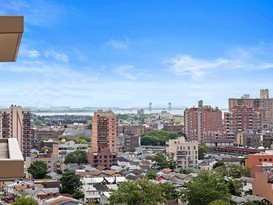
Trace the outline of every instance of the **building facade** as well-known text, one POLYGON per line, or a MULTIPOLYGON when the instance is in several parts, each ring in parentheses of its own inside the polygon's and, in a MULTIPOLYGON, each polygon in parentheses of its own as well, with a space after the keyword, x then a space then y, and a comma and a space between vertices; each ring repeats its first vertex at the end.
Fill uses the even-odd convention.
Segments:
MULTIPOLYGON (((61 165, 62 163, 63 158, 61 157, 52 156, 49 154, 41 154, 34 157, 26 157, 26 163, 25 161, 26 167, 27 170, 31 165, 33 162, 38 161, 42 161, 46 163, 47 164, 48 172, 48 173, 53 172, 57 172, 57 171, 62 169, 61 165)), ((26 172, 26 178, 31 179, 32 177, 30 173, 26 172)))
POLYGON ((259 133, 262 131, 262 127, 265 120, 265 113, 264 109, 256 108, 258 107, 239 106, 235 106, 228 111, 230 112, 225 112, 224 115, 224 127, 225 131, 234 135, 235 137, 238 133, 245 132, 259 133))
POLYGON ((197 140, 200 142, 205 142, 215 140, 222 138, 222 113, 220 109, 216 108, 214 109, 209 106, 203 106, 203 102, 199 101, 197 109, 196 107, 184 110, 184 114, 185 132, 187 139, 192 140, 197 140))
POLYGON ((184 137, 179 137, 181 138, 169 140, 167 143, 167 146, 166 151, 169 153, 173 154, 174 160, 175 160, 177 164, 177 168, 183 168, 181 169, 190 168, 198 168, 198 141, 191 141, 187 142, 184 137))
POLYGON ((267 150, 264 152, 253 154, 249 154, 246 160, 245 161, 245 166, 251 168, 257 165, 262 165, 262 163, 266 162, 273 163, 273 151, 271 150, 267 150))
POLYGON ((63 144, 54 144, 53 147, 53 155, 55 156, 66 157, 68 154, 77 150, 86 151, 87 153, 88 149, 88 144, 77 144, 73 141, 68 141, 70 142, 66 142, 63 144))
POLYGON ((89 163, 93 166, 97 167, 99 166, 109 168, 114 164, 116 164, 117 160, 116 154, 117 150, 117 134, 116 117, 115 113, 111 111, 112 110, 106 111, 98 110, 98 111, 94 113, 94 115, 92 119, 92 127, 91 146, 91 150, 89 150, 87 158, 88 158, 89 163))
POLYGON ((263 127, 263 129, 267 130, 268 129, 270 128, 270 124, 273 124, 273 98, 269 98, 269 90, 267 89, 261 89, 260 92, 260 98, 250 98, 250 94, 246 94, 240 98, 230 98, 229 101, 229 110, 233 109, 236 106, 247 106, 247 107, 263 109, 265 112, 263 127))
POLYGON ((29 156, 30 154, 30 150, 32 149, 31 142, 31 113, 30 109, 23 108, 19 106, 13 105, 8 108, 4 109, 0 109, 0 138, 16 138, 18 141, 19 146, 22 152, 24 157, 29 156))

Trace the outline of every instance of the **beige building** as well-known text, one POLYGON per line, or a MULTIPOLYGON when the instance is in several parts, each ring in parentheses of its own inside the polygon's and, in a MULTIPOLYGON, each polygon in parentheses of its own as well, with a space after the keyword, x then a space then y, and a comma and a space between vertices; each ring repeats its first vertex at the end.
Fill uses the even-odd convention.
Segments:
POLYGON ((73 141, 68 141, 70 142, 66 142, 63 144, 54 144, 53 147, 53 156, 55 156, 66 157, 68 154, 77 150, 86 151, 87 153, 88 149, 88 144, 77 144, 73 141))
MULTIPOLYGON (((48 173, 53 172, 57 172, 57 170, 61 170, 63 168, 62 165, 62 157, 49 156, 51 155, 48 154, 44 154, 46 155, 39 155, 35 157, 26 157, 26 163, 25 161, 26 167, 27 170, 31 165, 33 162, 38 161, 42 161, 46 163, 48 168, 48 173)), ((27 172, 26 173, 26 178, 31 179, 31 174, 27 172)))
POLYGON ((198 168, 198 141, 193 141, 187 142, 184 137, 179 137, 181 138, 169 140, 167 143, 167 147, 166 150, 168 153, 172 153, 174 156, 174 160, 175 160, 177 164, 177 168, 183 168, 181 169, 190 168, 198 168))
POLYGON ((19 146, 22 152, 24 157, 29 156, 30 154, 30 150, 32 149, 31 144, 31 130, 30 132, 31 124, 31 113, 30 109, 26 109, 19 106, 13 105, 8 108, 4 109, 0 109, 0 138, 15 138, 18 140, 19 146))
POLYGON ((14 138, 11 138, 7 139, 0 139, 0 168, 1 166, 0 173, 0 181, 5 180, 10 180, 14 179, 23 178, 24 176, 24 160, 16 139, 14 138))

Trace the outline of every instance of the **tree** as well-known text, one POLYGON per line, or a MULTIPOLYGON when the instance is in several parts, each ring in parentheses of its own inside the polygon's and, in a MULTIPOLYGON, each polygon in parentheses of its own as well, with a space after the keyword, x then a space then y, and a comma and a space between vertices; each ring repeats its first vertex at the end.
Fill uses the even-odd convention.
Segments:
POLYGON ((212 202, 216 200, 230 201, 229 200, 230 198, 230 194, 228 192, 228 188, 225 182, 224 178, 221 174, 204 170, 200 172, 198 176, 192 179, 192 181, 187 184, 185 189, 182 192, 182 200, 187 200, 189 205, 208 205, 212 202))
POLYGON ((243 186, 241 181, 240 180, 230 179, 226 181, 227 187, 228 185, 229 193, 232 195, 237 196, 241 196, 243 186))
POLYGON ((156 173, 152 171, 146 173, 148 174, 146 175, 148 179, 152 179, 150 180, 155 179, 156 179, 156 173))
POLYGON ((189 174, 195 172, 193 170, 189 169, 180 169, 180 171, 179 172, 183 174, 189 174))
POLYGON ((53 151, 52 147, 43 146, 41 149, 41 152, 44 153, 52 153, 53 151))
POLYGON ((214 169, 221 166, 225 166, 225 163, 223 162, 218 162, 220 161, 216 162, 213 166, 213 170, 214 169))
POLYGON ((153 163, 154 161, 154 166, 159 169, 170 168, 170 169, 174 169, 176 167, 176 163, 173 159, 173 155, 172 153, 168 153, 165 151, 160 152, 156 153, 156 154, 152 159, 153 163))
POLYGON ((65 157, 65 161, 64 162, 65 164, 70 163, 76 163, 80 164, 81 163, 87 163, 87 157, 86 159, 87 154, 86 151, 78 150, 75 151, 70 153, 65 157))
POLYGON ((76 141, 76 144, 88 144, 88 142, 84 139, 80 139, 76 141))
POLYGON ((200 160, 204 159, 205 156, 208 152, 208 147, 204 146, 198 146, 198 159, 200 160))
POLYGON ((73 194, 73 198, 78 199, 84 198, 84 193, 79 189, 77 189, 73 194))
POLYGON ((162 190, 160 186, 160 185, 154 183, 144 178, 145 179, 139 179, 135 181, 130 181, 122 183, 118 188, 118 190, 114 190, 111 195, 109 199, 110 205, 120 204, 129 205, 157 205, 158 203, 162 203, 166 201, 166 199, 162 190))
POLYGON ((251 168, 249 167, 244 167, 242 170, 242 175, 246 177, 251 177, 251 168))
POLYGON ((166 198, 167 200, 176 199, 178 196, 178 192, 176 191, 174 186, 169 182, 164 182, 166 183, 160 183, 159 185, 161 189, 162 193, 165 199, 166 198))
POLYGON ((60 178, 61 187, 61 191, 62 193, 66 193, 73 194, 81 185, 80 176, 76 175, 75 171, 71 171, 64 172, 61 179, 60 178))
POLYGON ((15 202, 12 203, 12 205, 39 205, 38 201, 33 198, 29 197, 20 197, 22 198, 17 198, 15 202))
POLYGON ((229 205, 229 203, 225 201, 221 200, 216 200, 212 202, 208 205, 229 205))
POLYGON ((224 176, 236 178, 240 178, 242 177, 244 172, 242 166, 238 165, 239 164, 229 163, 224 163, 226 164, 222 166, 218 166, 215 170, 216 172, 220 173, 224 176))
POLYGON ((33 175, 31 176, 35 179, 41 179, 45 178, 45 177, 47 173, 48 168, 46 163, 43 161, 37 161, 33 162, 27 170, 27 171, 33 175))
POLYGON ((175 139, 180 136, 177 132, 173 132, 162 130, 155 130, 147 134, 142 135, 141 140, 141 145, 145 145, 160 146, 165 146, 167 141, 170 139, 175 139))

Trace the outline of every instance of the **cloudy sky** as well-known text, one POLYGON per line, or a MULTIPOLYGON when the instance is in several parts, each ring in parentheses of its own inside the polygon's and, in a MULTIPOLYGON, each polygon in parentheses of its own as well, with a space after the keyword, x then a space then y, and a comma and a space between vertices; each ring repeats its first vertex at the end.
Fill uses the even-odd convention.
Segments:
POLYGON ((25 15, 25 29, 16 63, 0 63, 0 106, 8 106, 12 104, 36 107, 63 106, 79 107, 94 106, 118 106, 122 107, 147 106, 151 101, 155 106, 167 105, 169 101, 175 106, 195 106, 201 98, 205 104, 227 108, 228 98, 241 96, 247 92, 253 97, 259 97, 259 90, 266 87, 273 92, 273 1, 245 0, 231 0, 227 1, 205 0, 105 0, 78 1, 73 0, 0 0, 0 15, 25 15))

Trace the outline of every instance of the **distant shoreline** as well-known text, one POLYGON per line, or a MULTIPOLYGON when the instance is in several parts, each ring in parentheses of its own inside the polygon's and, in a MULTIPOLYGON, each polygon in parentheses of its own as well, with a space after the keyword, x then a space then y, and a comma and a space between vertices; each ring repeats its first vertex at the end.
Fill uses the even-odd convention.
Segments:
MULTIPOLYGON (((95 111, 32 111, 32 113, 41 116, 46 116, 63 115, 93 115, 95 111)), ((180 109, 182 110, 145 110, 144 112, 145 114, 158 113, 160 114, 163 111, 171 114, 178 115, 183 115, 184 109, 180 109)), ((137 114, 137 109, 133 109, 129 110, 112 110, 117 114, 128 114, 132 113, 133 114, 137 114)))

